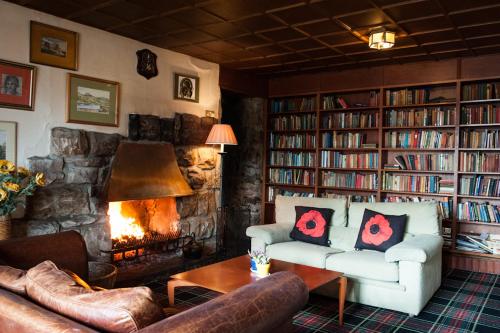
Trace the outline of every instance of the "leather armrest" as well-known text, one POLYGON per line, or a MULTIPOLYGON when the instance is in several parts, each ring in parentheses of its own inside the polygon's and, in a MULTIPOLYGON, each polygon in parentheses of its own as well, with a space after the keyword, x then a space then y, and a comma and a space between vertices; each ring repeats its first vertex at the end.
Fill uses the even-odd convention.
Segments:
POLYGON ((292 272, 278 272, 224 295, 151 325, 139 331, 141 333, 183 333, 187 332, 194 333, 237 333, 246 332, 259 333, 270 332, 284 324, 292 318, 294 314, 302 308, 308 301, 308 289, 302 279, 292 272))
POLYGON ((88 280, 88 256, 85 242, 82 236, 76 231, 69 231, 60 233, 5 240, 0 242, 0 258, 10 266, 21 269, 27 270, 46 260, 50 260, 55 263, 58 267, 71 270, 85 280, 88 280))
POLYGON ((442 251, 443 241, 441 236, 425 234, 417 235, 391 247, 385 253, 385 259, 387 262, 410 261, 424 263, 431 259, 436 254, 440 251, 442 251))
POLYGON ((292 241, 291 237, 290 239, 291 226, 284 224, 270 224, 264 225, 251 226, 246 229, 246 236, 254 238, 258 238, 264 241, 265 244, 269 245, 277 243, 292 241))

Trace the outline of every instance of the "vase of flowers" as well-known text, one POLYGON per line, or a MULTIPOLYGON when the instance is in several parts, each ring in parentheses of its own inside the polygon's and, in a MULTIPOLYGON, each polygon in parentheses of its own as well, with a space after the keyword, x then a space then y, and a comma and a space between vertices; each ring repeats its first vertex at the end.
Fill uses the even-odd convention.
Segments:
POLYGON ((45 185, 45 178, 43 173, 37 173, 33 175, 25 167, 16 167, 14 163, 6 160, 0 160, 0 239, 6 239, 10 238, 11 224, 10 216, 19 204, 24 204, 23 196, 32 196, 37 187, 45 185))
POLYGON ((264 252, 260 251, 254 251, 250 252, 249 250, 249 254, 251 262, 251 271, 255 272, 258 276, 265 276, 269 275, 270 265, 270 257, 267 256, 264 252))

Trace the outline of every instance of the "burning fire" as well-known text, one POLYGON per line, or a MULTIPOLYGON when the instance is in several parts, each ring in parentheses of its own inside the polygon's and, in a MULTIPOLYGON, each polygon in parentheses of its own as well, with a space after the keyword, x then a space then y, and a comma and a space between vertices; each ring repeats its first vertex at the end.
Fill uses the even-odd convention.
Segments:
POLYGON ((111 238, 118 240, 124 240, 124 238, 131 238, 142 239, 144 236, 144 231, 141 226, 137 223, 135 218, 123 216, 122 213, 122 202, 109 202, 109 208, 107 213, 109 217, 110 224, 111 230, 111 238))

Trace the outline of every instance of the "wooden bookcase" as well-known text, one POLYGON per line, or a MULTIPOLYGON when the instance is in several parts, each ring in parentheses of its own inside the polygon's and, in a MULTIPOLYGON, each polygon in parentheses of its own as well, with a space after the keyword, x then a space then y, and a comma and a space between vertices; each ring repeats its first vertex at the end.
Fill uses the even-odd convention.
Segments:
POLYGON ((263 217, 265 223, 274 223, 274 198, 276 194, 330 197, 344 194, 354 201, 417 201, 434 200, 440 203, 446 237, 445 255, 450 255, 451 266, 465 268, 457 260, 476 270, 500 273, 500 255, 478 253, 462 250, 457 244, 458 234, 484 232, 500 234, 500 223, 473 221, 457 214, 469 202, 500 205, 500 195, 489 193, 469 193, 465 188, 465 182, 483 178, 482 185, 489 179, 500 181, 499 161, 500 157, 500 97, 500 79, 467 81, 461 79, 410 85, 386 86, 358 89, 313 92, 308 94, 271 96, 266 121, 266 140, 264 169, 265 181, 263 190, 264 198, 263 217), (305 99, 312 101, 307 108, 297 107, 276 112, 276 103, 304 104, 305 99), (487 163, 477 163, 474 168, 461 165, 466 155, 470 159, 489 158, 487 163), (470 89, 488 90, 487 96, 472 94, 470 89), (288 126, 293 121, 309 119, 306 125, 288 126), (288 144, 276 146, 276 137, 282 138, 288 144), (295 145, 295 142, 312 141, 314 145, 295 145), (495 120, 479 118, 479 114, 493 116, 495 120), (401 162, 407 165, 407 170, 396 168, 401 162), (489 135, 489 146, 481 143, 489 135), (303 181, 304 174, 309 175, 308 181, 303 181), (499 82, 496 96, 495 84, 499 82))

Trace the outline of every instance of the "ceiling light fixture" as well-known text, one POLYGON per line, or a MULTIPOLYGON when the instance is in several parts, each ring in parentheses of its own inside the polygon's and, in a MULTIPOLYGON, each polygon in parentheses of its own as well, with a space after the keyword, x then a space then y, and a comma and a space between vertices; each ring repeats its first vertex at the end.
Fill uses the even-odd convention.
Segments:
POLYGON ((373 31, 372 31, 369 38, 369 47, 372 48, 379 50, 393 47, 395 43, 395 33, 391 31, 387 31, 386 29, 381 29, 373 31))

